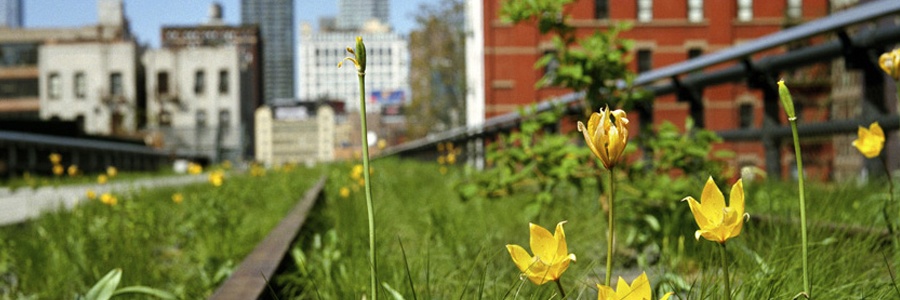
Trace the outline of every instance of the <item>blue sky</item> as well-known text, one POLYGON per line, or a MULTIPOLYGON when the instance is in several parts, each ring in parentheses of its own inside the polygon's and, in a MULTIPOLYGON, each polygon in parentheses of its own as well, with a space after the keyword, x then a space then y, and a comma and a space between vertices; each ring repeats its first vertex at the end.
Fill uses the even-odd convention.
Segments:
MULTIPOLYGON (((222 4, 225 23, 236 24, 240 21, 240 0, 125 0, 125 12, 134 33, 142 43, 149 43, 154 47, 158 47, 159 43, 160 28, 165 25, 191 25, 205 22, 208 18, 208 9, 211 3, 218 2, 222 4)), ((25 0, 25 27, 58 27, 91 25, 97 23, 96 0, 25 0)), ((397 32, 406 34, 416 25, 413 17, 421 4, 437 4, 440 0, 390 0, 390 22, 397 32)), ((305 21, 315 25, 321 16, 333 16, 337 14, 337 0, 294 0, 295 12, 295 26, 305 21)))

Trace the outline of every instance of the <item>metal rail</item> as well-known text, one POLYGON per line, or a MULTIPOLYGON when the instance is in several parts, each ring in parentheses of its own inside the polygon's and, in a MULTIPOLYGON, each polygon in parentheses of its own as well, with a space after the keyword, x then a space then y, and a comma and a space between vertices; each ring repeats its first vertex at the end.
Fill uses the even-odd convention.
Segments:
POLYGON ((227 300, 260 299, 268 285, 267 280, 271 279, 296 237, 317 200, 320 196, 325 184, 327 176, 323 175, 313 187, 306 191, 305 195, 298 203, 255 249, 246 257, 231 275, 216 291, 209 299, 214 300, 227 300))

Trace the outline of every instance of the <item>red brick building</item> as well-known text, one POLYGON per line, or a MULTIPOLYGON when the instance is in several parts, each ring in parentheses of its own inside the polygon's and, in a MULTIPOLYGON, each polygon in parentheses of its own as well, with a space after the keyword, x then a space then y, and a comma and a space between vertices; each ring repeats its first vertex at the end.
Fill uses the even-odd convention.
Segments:
MULTIPOLYGON (((788 26, 826 16, 830 10, 828 0, 780 0, 776 1, 730 0, 669 0, 663 1, 641 0, 624 1, 594 0, 576 0, 565 9, 581 37, 608 28, 615 22, 630 22, 633 26, 631 30, 621 33, 620 37, 634 40, 632 70, 640 72, 682 62, 694 56, 717 51, 776 32, 788 26)), ((535 88, 535 84, 543 75, 544 70, 534 68, 535 61, 552 48, 550 37, 541 35, 534 24, 522 24, 514 25, 501 21, 499 14, 504 0, 487 0, 483 2, 484 54, 484 113, 486 118, 514 111, 521 106, 571 92, 560 88, 535 88)), ((714 131, 761 126, 763 119, 762 93, 742 83, 713 86, 704 89, 702 95, 705 112, 703 123, 706 128, 714 131)), ((817 86, 823 82, 809 72, 829 78, 830 64, 806 68, 792 74, 782 74, 791 85, 809 93, 800 97, 805 108, 801 121, 825 120, 829 118, 828 107, 823 104, 829 95, 829 86, 817 86)), ((689 114, 688 103, 677 101, 675 94, 656 97, 653 107, 654 124, 667 120, 681 127, 689 114)), ((734 166, 751 165, 762 167, 765 162, 762 145, 757 142, 741 142, 722 145, 736 152, 734 166)), ((831 156, 831 139, 825 138, 820 145, 809 145, 817 152, 804 159, 811 176, 828 176, 830 160, 821 158, 831 156)), ((782 165, 793 161, 792 150, 785 148, 782 165)), ((786 51, 786 49, 772 49, 770 53, 786 51)), ((629 113, 629 118, 636 119, 637 115, 629 113)))

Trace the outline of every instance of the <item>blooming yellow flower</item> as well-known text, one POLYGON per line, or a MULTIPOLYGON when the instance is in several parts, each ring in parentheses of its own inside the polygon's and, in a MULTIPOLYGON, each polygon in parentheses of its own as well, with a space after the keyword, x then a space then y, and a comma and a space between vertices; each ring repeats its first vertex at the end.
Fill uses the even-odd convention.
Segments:
POLYGON ((879 59, 879 64, 882 69, 891 77, 895 80, 900 80, 900 48, 899 48, 892 51, 882 54, 879 59))
POLYGON ((341 197, 343 198, 347 198, 350 196, 350 192, 349 188, 345 187, 342 187, 339 192, 341 197))
MULTIPOLYGON (((650 283, 645 273, 643 273, 634 280, 630 286, 622 277, 618 278, 616 291, 610 287, 598 284, 597 286, 599 290, 598 295, 598 300, 651 300, 651 290, 650 283)), ((670 292, 662 296, 659 300, 666 300, 674 293, 670 292)))
POLYGON ((108 166, 106 170, 106 173, 109 178, 112 178, 116 176, 118 172, 116 167, 110 166, 108 166))
POLYGON ((99 174, 101 175, 98 175, 97 180, 98 184, 102 184, 100 185, 107 183, 108 179, 107 175, 103 174, 99 174))
POLYGON ((62 165, 56 164, 54 164, 52 170, 53 174, 57 176, 59 176, 63 174, 65 170, 65 169, 62 165))
POLYGON ((57 153, 51 153, 49 156, 49 161, 50 159, 51 163, 55 165, 60 164, 61 160, 61 155, 57 153))
POLYGON ((352 179, 357 180, 363 178, 363 165, 359 164, 356 164, 352 169, 350 175, 352 179))
POLYGON ((575 261, 577 256, 568 252, 563 225, 567 221, 562 221, 557 224, 555 232, 552 236, 547 229, 535 224, 530 223, 530 247, 534 255, 533 257, 522 247, 518 245, 507 245, 507 249, 517 267, 535 284, 540 285, 550 281, 556 281, 568 267, 570 261, 575 261))
POLYGON ((576 124, 579 132, 582 132, 586 143, 595 156, 599 158, 607 169, 614 167, 618 162, 627 144, 628 138, 628 120, 624 111, 622 110, 609 111, 608 107, 592 114, 586 126, 580 121, 576 124))
POLYGON ((97 198, 96 192, 90 189, 89 188, 86 192, 86 196, 89 200, 93 200, 97 198))
POLYGON ((688 201, 695 220, 700 229, 695 232, 695 238, 698 239, 702 236, 708 240, 721 243, 740 234, 745 218, 750 217, 744 211, 744 194, 742 181, 738 180, 732 187, 730 195, 730 206, 726 207, 723 194, 716 185, 711 176, 707 182, 703 190, 701 197, 701 202, 697 202, 693 197, 689 196, 681 201, 688 201))
POLYGON ((117 198, 114 196, 108 193, 103 193, 100 197, 100 201, 105 204, 111 206, 115 206, 117 203, 117 198))
POLYGON ((77 165, 70 165, 67 170, 68 175, 71 176, 75 176, 77 175, 79 170, 78 169, 77 165))
POLYGON ((210 183, 214 186, 218 187, 222 185, 224 180, 224 172, 221 170, 217 170, 212 172, 208 175, 208 179, 210 183))
POLYGON ((180 193, 176 193, 171 196, 171 199, 174 203, 179 204, 183 202, 183 195, 180 193))
POLYGON ((868 158, 873 158, 878 156, 882 150, 885 139, 884 132, 878 123, 874 122, 867 128, 859 125, 858 134, 858 138, 852 142, 852 145, 858 149, 862 154, 868 158))
POLYGON ((188 168, 187 170, 189 174, 198 174, 202 173, 203 169, 203 167, 199 164, 192 162, 188 164, 188 168))

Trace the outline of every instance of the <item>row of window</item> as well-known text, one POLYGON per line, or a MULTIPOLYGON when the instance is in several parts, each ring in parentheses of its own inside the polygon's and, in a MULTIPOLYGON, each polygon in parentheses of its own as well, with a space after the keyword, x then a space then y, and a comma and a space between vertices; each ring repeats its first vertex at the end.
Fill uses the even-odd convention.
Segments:
MULTIPOLYGON (((47 92, 48 98, 53 100, 62 98, 62 76, 57 72, 52 72, 48 74, 47 87, 47 92)), ((73 82, 73 93, 76 99, 83 99, 86 97, 87 79, 84 72, 79 71, 74 73, 72 78, 73 82)), ((124 93, 123 89, 122 72, 113 72, 109 74, 109 79, 110 95, 115 96, 120 96, 124 93)))
MULTIPOLYGON (((231 128, 231 114, 229 110, 225 109, 221 109, 219 112, 219 116, 218 123, 220 127, 227 128, 231 128)), ((206 128, 208 123, 207 119, 207 115, 206 111, 202 109, 198 109, 195 113, 195 120, 197 128, 206 128)), ((171 126, 172 122, 172 113, 164 110, 159 115, 159 122, 161 126, 171 126)))
MULTIPOLYGON (((159 71, 156 75, 157 82, 156 91, 160 94, 165 94, 170 93, 170 86, 169 73, 166 71, 159 71)), ((195 94, 200 95, 204 94, 206 90, 206 75, 204 70, 197 70, 194 74, 194 80, 193 89, 195 94)), ((218 71, 218 85, 217 90, 220 95, 225 95, 229 93, 230 86, 229 81, 229 74, 228 70, 223 69, 218 71)))
MULTIPOLYGON (((704 17, 704 0, 687 0, 687 19, 691 22, 701 22, 704 17)), ((638 22, 650 22, 653 18, 653 0, 636 0, 637 8, 637 13, 636 18, 638 22)), ((737 0, 737 12, 736 16, 738 21, 750 21, 753 17, 753 0, 737 0)), ((796 19, 802 17, 802 0, 786 0, 785 16, 796 19)), ((605 19, 609 18, 609 0, 595 0, 595 18, 600 19, 605 19)))

